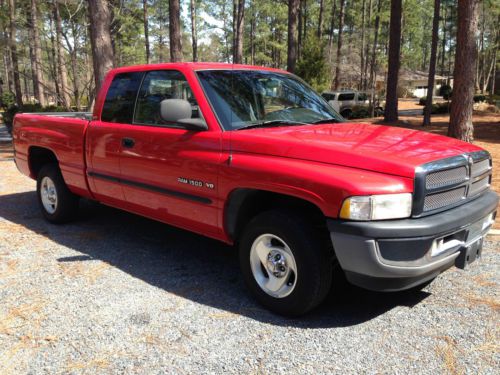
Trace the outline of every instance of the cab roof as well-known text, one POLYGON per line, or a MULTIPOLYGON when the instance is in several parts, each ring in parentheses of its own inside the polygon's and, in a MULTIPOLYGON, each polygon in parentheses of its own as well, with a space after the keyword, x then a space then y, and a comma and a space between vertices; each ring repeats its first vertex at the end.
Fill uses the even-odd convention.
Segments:
POLYGON ((268 67, 250 65, 226 63, 208 62, 178 62, 176 63, 170 63, 148 64, 123 67, 113 69, 114 72, 124 72, 143 71, 167 69, 190 69, 194 71, 203 70, 252 70, 269 71, 289 74, 289 72, 279 69, 268 67))

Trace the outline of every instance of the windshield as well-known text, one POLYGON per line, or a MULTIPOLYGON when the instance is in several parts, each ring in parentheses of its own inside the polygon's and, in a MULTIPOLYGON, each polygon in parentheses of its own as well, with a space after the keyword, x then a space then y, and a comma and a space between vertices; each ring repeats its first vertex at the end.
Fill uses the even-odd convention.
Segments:
POLYGON ((244 70, 206 70, 197 72, 202 86, 218 118, 225 130, 235 130, 248 127, 254 124, 279 123, 294 125, 303 123, 308 124, 330 120, 335 123, 345 120, 333 110, 322 97, 306 84, 293 75, 266 71, 244 70))

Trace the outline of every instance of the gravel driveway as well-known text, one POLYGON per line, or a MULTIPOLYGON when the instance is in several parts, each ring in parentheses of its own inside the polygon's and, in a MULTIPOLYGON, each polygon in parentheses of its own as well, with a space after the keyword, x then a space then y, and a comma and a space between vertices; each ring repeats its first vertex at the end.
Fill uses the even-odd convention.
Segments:
POLYGON ((499 327, 500 238, 489 237, 482 261, 474 263, 467 271, 449 270, 421 292, 394 294, 377 294, 353 288, 343 296, 332 295, 325 305, 302 319, 292 320, 273 315, 257 305, 244 288, 233 249, 211 240, 130 214, 89 202, 83 202, 79 220, 69 225, 55 226, 42 220, 36 202, 34 182, 18 173, 12 161, 5 157, 0 163, 0 373, 54 374, 59 373, 214 373, 302 373, 306 374, 357 373, 450 373, 493 374, 500 368, 499 327))

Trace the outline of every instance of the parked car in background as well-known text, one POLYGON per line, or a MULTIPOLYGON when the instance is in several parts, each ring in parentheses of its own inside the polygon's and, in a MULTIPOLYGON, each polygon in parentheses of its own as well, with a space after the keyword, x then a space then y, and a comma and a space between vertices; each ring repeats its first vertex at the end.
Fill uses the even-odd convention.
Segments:
POLYGON ((354 107, 359 106, 369 106, 368 95, 363 92, 359 92, 355 90, 343 90, 341 91, 326 91, 321 94, 324 99, 328 102, 328 104, 345 118, 349 119, 352 115, 354 107))

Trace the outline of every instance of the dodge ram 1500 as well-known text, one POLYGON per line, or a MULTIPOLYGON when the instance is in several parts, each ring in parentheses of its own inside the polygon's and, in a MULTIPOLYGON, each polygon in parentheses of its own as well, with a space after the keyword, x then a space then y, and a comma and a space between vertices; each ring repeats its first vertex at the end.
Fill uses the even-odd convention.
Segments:
POLYGON ((208 63, 175 63, 117 68, 108 74, 97 97, 93 113, 17 114, 13 130, 16 163, 19 170, 37 181, 37 193, 42 213, 50 222, 63 223, 74 217, 80 197, 94 200, 238 246, 242 275, 251 292, 266 307, 278 313, 297 316, 311 310, 324 299, 331 286, 334 272, 343 272, 350 283, 373 290, 394 291, 418 287, 452 266, 463 268, 481 255, 483 238, 495 219, 499 197, 490 189, 492 161, 488 152, 474 145, 434 134, 395 127, 345 122, 322 97, 296 76, 281 70, 251 66, 208 63))

